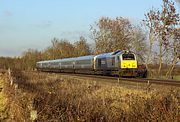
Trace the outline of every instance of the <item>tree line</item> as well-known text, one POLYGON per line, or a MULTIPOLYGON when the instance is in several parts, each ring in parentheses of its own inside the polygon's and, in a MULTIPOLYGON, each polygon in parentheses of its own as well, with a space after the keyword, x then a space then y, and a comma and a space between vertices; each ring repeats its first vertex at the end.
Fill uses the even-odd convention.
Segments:
POLYGON ((40 52, 36 49, 30 49, 26 51, 22 54, 21 58, 10 58, 0 57, 0 68, 4 68, 6 69, 9 67, 26 70, 31 70, 35 69, 35 64, 37 61, 44 60, 57 59, 73 57, 110 52, 118 50, 130 50, 136 53, 139 62, 145 64, 150 74, 153 74, 152 65, 158 65, 158 70, 153 73, 158 75, 156 76, 161 76, 162 74, 163 65, 165 65, 167 69, 165 75, 169 78, 172 74, 172 72, 178 62, 180 58, 180 17, 176 10, 175 6, 173 2, 169 0, 163 0, 163 4, 161 9, 152 9, 145 14, 145 18, 139 26, 132 23, 128 18, 122 17, 111 18, 109 17, 101 17, 98 21, 91 25, 90 32, 90 39, 94 41, 95 46, 91 46, 87 42, 87 38, 82 36, 74 43, 70 43, 70 40, 64 39, 53 38, 51 41, 51 45, 40 52))

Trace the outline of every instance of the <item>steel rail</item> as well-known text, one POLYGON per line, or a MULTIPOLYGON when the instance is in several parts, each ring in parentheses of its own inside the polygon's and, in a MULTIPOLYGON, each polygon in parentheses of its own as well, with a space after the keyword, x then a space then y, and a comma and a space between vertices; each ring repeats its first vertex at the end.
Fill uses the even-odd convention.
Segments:
POLYGON ((168 85, 180 87, 180 81, 174 80, 163 80, 157 79, 141 78, 123 78, 108 76, 95 75, 85 74, 76 74, 64 73, 60 73, 58 74, 64 75, 68 75, 82 77, 96 78, 108 80, 124 81, 128 81, 133 82, 142 83, 155 84, 164 85, 168 85))
MULTIPOLYGON (((121 81, 127 81, 139 83, 155 84, 164 85, 168 85, 173 86, 180 87, 180 81, 176 80, 167 80, 157 79, 141 78, 124 78, 109 76, 94 75, 92 74, 80 74, 64 73, 56 73, 54 74, 67 75, 82 77, 95 78, 97 78, 107 80, 111 80, 120 82, 121 81)), ((4 73, 3 74, 8 71, 6 70, 0 70, 0 73, 4 73)), ((36 73, 40 71, 30 71, 28 72, 32 72, 36 73)), ((43 72, 46 73, 55 73, 53 72, 43 72)), ((26 72, 28 71, 24 71, 22 72, 26 72)))
MULTIPOLYGON (((95 74, 97 75, 91 74, 84 74, 80 73, 82 74, 76 73, 75 74, 69 73, 59 73, 55 72, 57 73, 53 72, 43 72, 46 73, 51 73, 63 75, 67 75, 81 77, 95 78, 107 80, 111 80, 117 82, 126 81, 140 83, 154 84, 165 85, 180 87, 180 81, 174 80, 163 80, 157 79, 141 78, 122 78, 120 77, 106 76, 99 75, 95 74)), ((40 72, 38 71, 32 71, 35 72, 40 72)))
POLYGON ((180 87, 180 81, 172 80, 166 80, 152 79, 131 79, 127 78, 129 79, 125 78, 121 78, 119 79, 133 82, 147 83, 150 84, 154 84, 167 85, 175 86, 180 87))

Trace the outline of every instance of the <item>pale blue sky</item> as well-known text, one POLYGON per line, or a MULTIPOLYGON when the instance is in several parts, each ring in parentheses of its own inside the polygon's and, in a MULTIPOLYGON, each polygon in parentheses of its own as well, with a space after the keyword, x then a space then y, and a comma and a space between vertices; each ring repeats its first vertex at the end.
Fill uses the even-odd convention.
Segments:
POLYGON ((0 0, 0 56, 21 56, 22 52, 30 48, 42 50, 49 46, 51 39, 55 37, 60 39, 63 38, 67 38, 73 42, 78 39, 80 35, 88 36, 90 32, 89 30, 91 25, 101 17, 103 16, 112 17, 116 17, 120 16, 129 18, 132 22, 139 23, 144 19, 144 14, 148 12, 152 7, 157 8, 161 8, 161 0, 0 0))

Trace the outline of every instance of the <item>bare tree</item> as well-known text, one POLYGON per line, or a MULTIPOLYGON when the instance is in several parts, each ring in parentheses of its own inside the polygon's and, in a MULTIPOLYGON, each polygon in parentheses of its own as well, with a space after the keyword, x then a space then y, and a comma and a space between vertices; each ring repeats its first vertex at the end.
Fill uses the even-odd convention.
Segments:
POLYGON ((24 66, 23 69, 30 70, 34 69, 36 66, 36 62, 40 60, 41 60, 42 56, 41 58, 41 52, 38 51, 33 49, 28 49, 27 51, 23 52, 22 59, 21 57, 22 61, 22 65, 24 66))
POLYGON ((174 41, 171 41, 170 45, 169 43, 169 49, 171 53, 171 64, 166 74, 166 78, 167 76, 168 78, 172 76, 172 72, 176 64, 180 58, 180 28, 176 29, 175 28, 173 35, 174 33, 172 40, 174 41))
POLYGON ((131 50, 137 55, 138 59, 139 62, 141 63, 145 63, 145 61, 146 57, 145 57, 147 54, 147 48, 146 39, 147 41, 146 37, 147 38, 146 34, 140 26, 137 26, 133 27, 133 34, 130 35, 132 35, 132 39, 133 39, 130 44, 131 46, 131 50))
POLYGON ((157 40, 159 44, 159 61, 158 76, 160 76, 163 61, 163 57, 164 55, 168 50, 170 46, 170 44, 172 40, 170 38, 174 35, 174 31, 179 23, 179 14, 176 13, 176 10, 174 6, 174 3, 168 0, 163 0, 162 10, 153 10, 155 9, 149 10, 151 11, 146 14, 146 21, 145 19, 146 25, 150 28, 150 33, 154 32, 153 33, 157 38, 157 40))
POLYGON ((113 51, 121 49, 121 50, 126 49, 130 49, 131 47, 130 43, 132 39, 131 33, 132 29, 132 27, 128 19, 126 19, 122 17, 118 17, 115 19, 111 19, 107 17, 102 17, 96 25, 96 27, 92 27, 91 30, 93 31, 93 35, 96 45, 96 53, 110 52, 113 51))
POLYGON ((82 56, 89 55, 91 53, 89 45, 88 46, 87 41, 82 35, 79 40, 80 41, 75 42, 74 44, 76 56, 82 56))
POLYGON ((73 44, 71 44, 68 40, 64 39, 58 40, 60 39, 55 38, 51 41, 52 45, 45 49, 43 52, 44 59, 59 59, 63 58, 74 57, 75 55, 74 51, 74 47, 73 44))

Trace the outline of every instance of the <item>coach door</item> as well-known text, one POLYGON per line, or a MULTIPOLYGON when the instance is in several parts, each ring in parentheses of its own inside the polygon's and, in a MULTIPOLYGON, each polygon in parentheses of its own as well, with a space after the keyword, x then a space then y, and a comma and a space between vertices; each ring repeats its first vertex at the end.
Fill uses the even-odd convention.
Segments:
POLYGON ((98 65, 98 68, 101 69, 107 69, 107 63, 106 58, 105 58, 98 59, 98 63, 97 61, 98 65))

